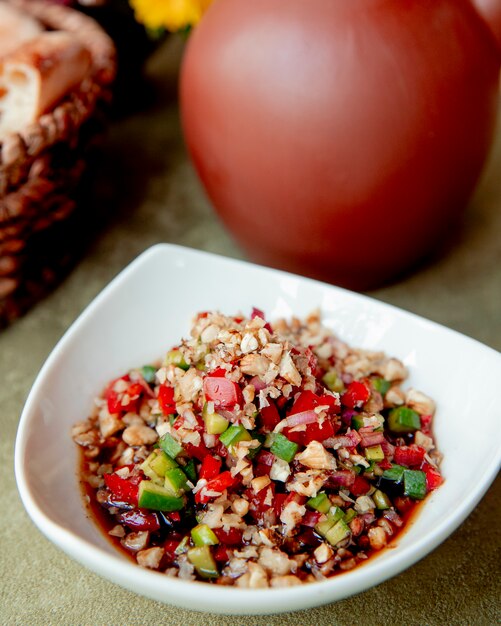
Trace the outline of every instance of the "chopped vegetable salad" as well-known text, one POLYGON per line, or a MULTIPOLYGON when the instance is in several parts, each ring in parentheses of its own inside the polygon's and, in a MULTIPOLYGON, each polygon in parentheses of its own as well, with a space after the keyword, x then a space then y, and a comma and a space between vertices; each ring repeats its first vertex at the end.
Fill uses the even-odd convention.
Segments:
POLYGON ((210 312, 197 314, 189 337, 167 352, 161 363, 143 365, 110 382, 96 402, 89 418, 73 427, 73 439, 82 449, 81 478, 87 497, 104 531, 142 566, 175 577, 248 588, 281 587, 317 581, 354 568, 393 541, 418 503, 443 482, 432 432, 434 401, 419 390, 403 387, 408 372, 402 362, 383 353, 352 348, 323 326, 317 311, 304 320, 279 321, 271 325, 256 308, 249 318, 210 312))

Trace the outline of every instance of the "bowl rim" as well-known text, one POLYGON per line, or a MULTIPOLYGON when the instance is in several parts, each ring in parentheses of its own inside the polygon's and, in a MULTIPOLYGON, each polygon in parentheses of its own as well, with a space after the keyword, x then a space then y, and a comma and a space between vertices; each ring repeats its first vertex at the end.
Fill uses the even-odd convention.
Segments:
POLYGON ((454 510, 449 513, 431 530, 412 544, 393 552, 392 558, 382 561, 376 556, 367 563, 341 575, 326 580, 288 588, 246 589, 213 585, 202 582, 166 577, 156 572, 144 569, 129 561, 118 552, 110 553, 61 526, 51 519, 37 502, 26 473, 27 461, 24 454, 36 398, 41 393, 46 376, 63 356, 73 336, 90 323, 95 311, 129 280, 129 275, 152 262, 173 255, 202 259, 215 258, 235 268, 244 267, 263 270, 268 274, 295 279, 347 294, 384 310, 390 310, 398 316, 409 317, 433 329, 452 334, 473 343, 501 359, 501 354, 492 348, 454 330, 385 302, 311 279, 247 262, 173 244, 156 244, 142 253, 119 273, 87 306, 58 341, 40 370, 27 397, 20 419, 15 442, 15 477, 21 500, 32 521, 49 540, 70 556, 96 573, 130 590, 154 599, 193 610, 225 614, 265 614, 300 610, 340 600, 365 590, 400 573, 428 554, 454 532, 474 509, 494 480, 501 466, 501 446, 484 471, 475 490, 467 493, 454 510), (194 588, 202 595, 204 607, 194 606, 194 588))

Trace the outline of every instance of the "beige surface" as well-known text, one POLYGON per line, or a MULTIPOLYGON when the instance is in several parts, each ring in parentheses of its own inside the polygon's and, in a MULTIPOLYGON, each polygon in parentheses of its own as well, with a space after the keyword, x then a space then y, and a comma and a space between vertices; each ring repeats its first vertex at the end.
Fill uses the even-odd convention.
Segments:
MULTIPOLYGON (((146 600, 99 578, 65 556, 38 532, 26 515, 18 497, 13 474, 13 448, 18 418, 25 398, 37 372, 61 334, 105 284, 142 250, 159 241, 174 242, 235 257, 242 256, 226 235, 212 213, 193 174, 182 145, 174 96, 175 63, 171 62, 172 50, 167 49, 152 63, 152 74, 160 81, 160 96, 154 107, 114 125, 106 146, 107 160, 99 179, 99 209, 107 215, 103 231, 97 236, 87 254, 63 285, 19 322, 0 334, 0 396, 2 434, 0 441, 0 624, 145 625, 306 624, 464 624, 487 625, 501 622, 499 596, 500 552, 501 480, 497 481, 474 512, 452 537, 421 562, 385 584, 337 604, 299 613, 255 618, 206 616, 146 600)), ((371 295, 450 326, 501 351, 501 131, 494 154, 460 233, 456 237, 453 246, 430 265, 402 281, 371 295)), ((481 428, 481 410, 471 422, 481 428)))

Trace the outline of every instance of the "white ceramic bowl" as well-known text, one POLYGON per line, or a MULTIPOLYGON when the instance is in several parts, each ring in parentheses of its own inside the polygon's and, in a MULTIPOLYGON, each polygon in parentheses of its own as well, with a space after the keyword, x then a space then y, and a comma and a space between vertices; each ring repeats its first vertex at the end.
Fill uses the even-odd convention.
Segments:
POLYGON ((25 507, 38 528, 62 550, 95 572, 131 590, 157 600, 192 609, 223 613, 256 614, 303 609, 334 601, 359 592, 394 576, 426 555, 454 531, 476 505, 493 480, 501 464, 499 381, 501 377, 501 355, 480 343, 424 319, 360 295, 300 277, 172 245, 158 245, 145 252, 124 271, 92 303, 59 342, 42 369, 32 389, 22 415, 16 443, 15 464, 17 484, 25 507), (115 550, 85 513, 77 481, 77 450, 70 437, 71 424, 86 417, 94 399, 107 381, 130 368, 158 358, 188 332, 190 320, 197 311, 215 309, 228 313, 249 313, 253 305, 263 309, 269 319, 295 314, 301 316, 320 306, 326 324, 352 345, 383 350, 402 359, 411 370, 410 383, 436 399, 438 407, 434 433, 444 457, 442 469, 446 482, 427 499, 418 517, 393 550, 384 551, 363 566, 326 581, 292 588, 255 590, 216 586, 170 578, 138 567, 115 550))

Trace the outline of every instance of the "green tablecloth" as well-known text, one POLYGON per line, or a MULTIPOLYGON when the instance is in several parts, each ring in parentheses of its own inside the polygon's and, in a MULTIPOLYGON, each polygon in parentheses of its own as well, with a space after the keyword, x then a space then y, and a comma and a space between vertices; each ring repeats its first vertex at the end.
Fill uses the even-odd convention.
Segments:
MULTIPOLYGON (((133 625, 316 624, 463 624, 488 625, 501 622, 499 597, 501 490, 499 478, 467 521, 437 550, 404 573, 378 587, 341 602, 302 613, 257 617, 222 617, 186 611, 139 597, 98 577, 64 555, 41 535, 26 515, 17 494, 13 471, 14 440, 20 411, 37 372, 60 336, 87 304, 128 262, 150 245, 161 241, 174 242, 231 256, 243 257, 213 215, 188 161, 181 138, 175 95, 176 62, 179 52, 173 42, 152 60, 150 71, 157 84, 159 98, 146 110, 114 124, 104 147, 106 160, 97 180, 99 210, 103 212, 103 225, 82 260, 63 284, 21 320, 0 335, 0 398, 2 431, 0 439, 0 581, 0 624, 133 625)), ((370 294, 451 327, 501 351, 501 130, 488 168, 467 213, 463 227, 450 246, 435 261, 398 283, 370 294)), ((472 417, 481 425, 481 414, 472 417)))

